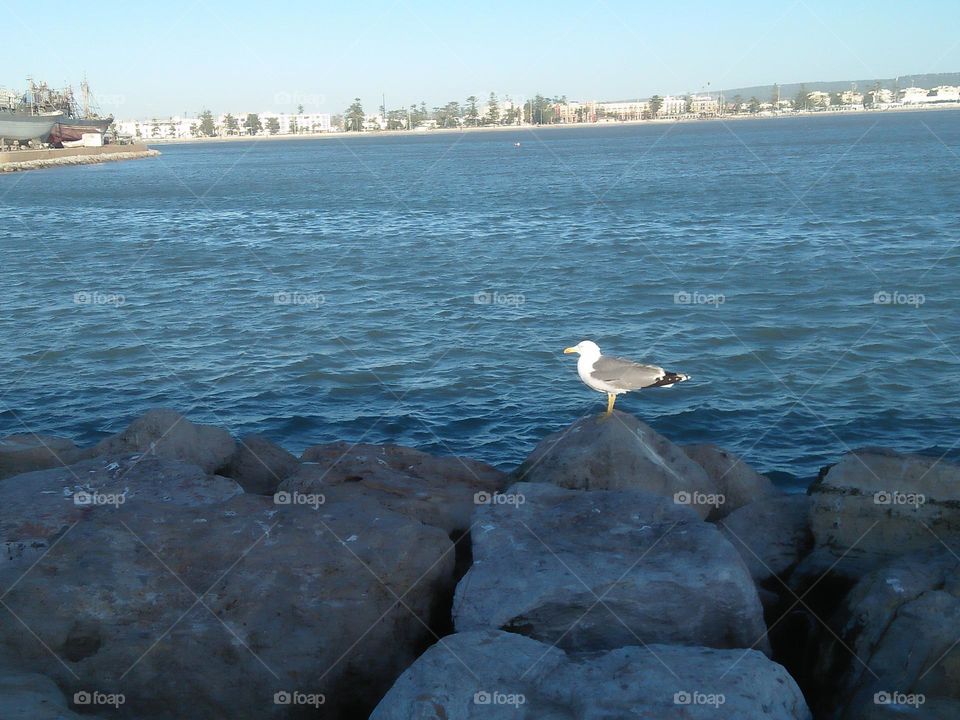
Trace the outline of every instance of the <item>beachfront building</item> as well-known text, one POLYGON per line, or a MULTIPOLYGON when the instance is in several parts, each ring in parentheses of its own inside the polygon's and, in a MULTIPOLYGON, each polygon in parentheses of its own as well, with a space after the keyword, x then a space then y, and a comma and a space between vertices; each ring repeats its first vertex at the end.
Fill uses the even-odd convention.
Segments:
POLYGON ((910 87, 901 90, 899 100, 905 105, 923 104, 930 102, 928 90, 917 87, 910 87))
POLYGON ((690 112, 699 116, 710 116, 719 114, 719 103, 718 99, 707 95, 694 95, 690 97, 690 112))
POLYGON ((638 100, 627 100, 592 103, 594 110, 594 119, 599 120, 618 121, 641 120, 649 113, 649 101, 636 99, 638 100))
POLYGON ((854 106, 863 105, 864 96, 863 93, 853 90, 847 90, 840 93, 840 99, 842 104, 846 106, 854 106))
POLYGON ((662 97, 662 104, 658 116, 672 116, 672 117, 684 115, 687 111, 687 101, 685 97, 679 96, 668 96, 662 97))
MULTIPOLYGON (((569 123, 588 122, 595 122, 597 118, 596 107, 596 102, 589 102, 569 101, 565 103, 555 103, 552 107, 557 122, 565 124, 569 123)), ((501 114, 509 111, 501 107, 501 114)))
POLYGON ((831 104, 831 100, 830 93, 823 91, 815 91, 807 93, 808 107, 811 108, 828 108, 831 104))
POLYGON ((264 112, 259 114, 260 120, 264 128, 264 132, 268 133, 268 121, 275 118, 280 129, 275 134, 282 135, 323 133, 331 131, 331 115, 326 113, 282 113, 264 112))
POLYGON ((933 102, 960 102, 960 87, 954 86, 938 86, 931 90, 933 102))
POLYGON ((158 118, 147 120, 130 120, 116 121, 115 125, 119 135, 147 140, 152 139, 174 139, 192 137, 191 128, 200 121, 196 118, 169 117, 162 119, 158 118))

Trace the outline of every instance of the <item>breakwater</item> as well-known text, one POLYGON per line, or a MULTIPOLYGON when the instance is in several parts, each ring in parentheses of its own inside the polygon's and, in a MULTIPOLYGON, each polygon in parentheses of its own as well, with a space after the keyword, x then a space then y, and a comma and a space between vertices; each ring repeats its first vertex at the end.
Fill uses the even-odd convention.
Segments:
POLYGON ((88 147, 0 152, 0 172, 13 172, 25 170, 49 168, 71 165, 82 165, 159 156, 159 151, 151 149, 141 143, 130 145, 108 145, 101 147, 88 147))

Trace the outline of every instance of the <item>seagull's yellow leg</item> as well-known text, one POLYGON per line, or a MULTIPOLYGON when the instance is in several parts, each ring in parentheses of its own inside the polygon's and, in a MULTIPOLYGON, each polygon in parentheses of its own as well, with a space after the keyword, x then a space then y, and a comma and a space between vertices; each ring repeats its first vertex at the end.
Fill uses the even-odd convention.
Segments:
POLYGON ((610 417, 612 413, 614 406, 616 395, 612 393, 608 393, 608 402, 607 409, 605 417, 610 417))

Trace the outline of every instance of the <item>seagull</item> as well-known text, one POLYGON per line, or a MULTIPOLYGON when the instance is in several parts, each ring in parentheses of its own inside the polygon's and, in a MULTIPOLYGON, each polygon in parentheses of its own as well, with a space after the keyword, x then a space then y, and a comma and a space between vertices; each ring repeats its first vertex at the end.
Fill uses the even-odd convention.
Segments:
POLYGON ((653 387, 670 387, 674 384, 690 379, 688 375, 667 371, 657 366, 642 364, 616 357, 603 356, 597 344, 589 340, 584 340, 574 346, 564 349, 565 354, 576 353, 580 355, 577 367, 580 378, 589 387, 600 392, 607 392, 608 402, 605 418, 612 414, 616 396, 622 393, 653 387))

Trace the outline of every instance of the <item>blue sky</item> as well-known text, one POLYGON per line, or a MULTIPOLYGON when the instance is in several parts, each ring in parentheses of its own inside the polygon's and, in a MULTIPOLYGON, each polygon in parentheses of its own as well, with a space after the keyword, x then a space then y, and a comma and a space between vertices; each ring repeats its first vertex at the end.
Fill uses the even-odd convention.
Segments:
POLYGON ((357 95, 371 111, 385 92, 389 108, 426 100, 428 107, 492 91, 519 99, 538 92, 578 99, 619 99, 726 87, 960 71, 960 4, 955 0, 801 0, 794 2, 743 0, 673 3, 617 0, 529 2, 484 1, 467 4, 453 1, 277 2, 104 2, 73 14, 61 0, 0 1, 6 24, 0 44, 0 86, 21 89, 28 74, 55 85, 78 84, 85 73, 105 110, 124 118, 164 117, 185 112, 291 110, 299 101, 310 110, 339 113, 357 95))

